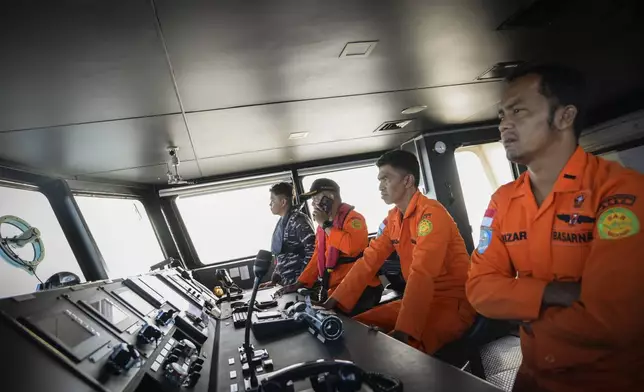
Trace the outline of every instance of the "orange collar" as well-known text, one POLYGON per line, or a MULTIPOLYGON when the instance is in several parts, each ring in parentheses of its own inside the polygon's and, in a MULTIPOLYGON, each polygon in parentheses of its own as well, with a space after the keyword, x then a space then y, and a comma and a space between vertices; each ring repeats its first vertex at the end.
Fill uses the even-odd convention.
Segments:
MULTIPOLYGON (((410 216, 415 212, 420 196, 420 191, 416 191, 414 195, 412 197, 407 208, 403 218, 402 219, 408 218, 410 216)), ((396 212, 395 216, 397 220, 399 220, 402 214, 400 209, 397 206, 395 209, 396 212)))
MULTIPOLYGON (((579 146, 578 146, 560 173, 558 178, 553 187, 552 192, 567 192, 580 190, 582 186, 583 174, 588 160, 587 153, 579 146)), ((529 180, 529 173, 526 171, 518 178, 515 184, 515 192, 513 193, 513 197, 521 196, 532 192, 529 180)))

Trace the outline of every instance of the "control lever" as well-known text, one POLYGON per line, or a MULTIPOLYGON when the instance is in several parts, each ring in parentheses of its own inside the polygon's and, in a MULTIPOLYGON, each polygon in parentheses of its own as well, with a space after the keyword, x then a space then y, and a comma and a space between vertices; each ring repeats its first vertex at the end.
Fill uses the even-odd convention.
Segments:
POLYGON ((126 372, 140 362, 141 358, 139 352, 135 349, 133 345, 123 343, 114 347, 112 354, 109 357, 106 366, 116 375, 126 372))
POLYGON ((162 310, 159 312, 155 319, 156 324, 162 326, 166 326, 172 322, 174 317, 176 313, 176 311, 172 309, 166 311, 162 310))
POLYGON ((157 328, 153 325, 145 324, 143 328, 139 332, 137 336, 137 344, 141 345, 148 344, 153 342, 157 342, 163 335, 162 331, 157 328))

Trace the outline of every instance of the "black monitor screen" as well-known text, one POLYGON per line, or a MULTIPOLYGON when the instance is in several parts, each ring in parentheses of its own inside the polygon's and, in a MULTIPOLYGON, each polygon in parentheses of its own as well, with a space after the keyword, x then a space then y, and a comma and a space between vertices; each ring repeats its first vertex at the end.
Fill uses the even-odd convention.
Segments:
POLYGON ((115 293, 116 295, 128 304, 144 315, 148 315, 156 309, 149 303, 137 294, 129 290, 119 292, 115 293))
POLYGON ((87 330, 77 322, 73 320, 69 314, 61 312, 40 320, 35 323, 40 329, 57 338, 61 342, 66 345, 69 349, 73 349, 88 339, 94 336, 91 332, 87 330))
POLYGON ((90 302, 89 301, 89 305, 100 314, 113 325, 117 325, 128 318, 129 316, 111 301, 103 298, 90 302))

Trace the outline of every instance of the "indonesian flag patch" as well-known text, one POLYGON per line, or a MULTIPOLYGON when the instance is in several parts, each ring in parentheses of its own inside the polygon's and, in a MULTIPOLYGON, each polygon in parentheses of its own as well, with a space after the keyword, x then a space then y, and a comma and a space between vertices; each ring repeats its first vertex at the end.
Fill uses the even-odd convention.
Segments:
POLYGON ((482 222, 481 226, 484 227, 491 227, 492 225, 493 219, 496 213, 496 209, 487 209, 485 212, 482 222))

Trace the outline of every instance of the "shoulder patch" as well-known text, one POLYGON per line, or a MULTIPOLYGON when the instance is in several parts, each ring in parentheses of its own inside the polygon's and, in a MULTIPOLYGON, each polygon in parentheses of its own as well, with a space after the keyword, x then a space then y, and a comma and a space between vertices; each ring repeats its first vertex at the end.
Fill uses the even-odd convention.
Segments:
POLYGON ((361 220, 357 218, 355 218, 351 220, 351 224, 352 228, 357 229, 361 229, 363 226, 361 220))
POLYGON ((612 195, 605 198, 601 200, 598 210, 601 211, 608 208, 619 205, 628 206, 633 206, 636 200, 636 195, 626 194, 615 194, 617 195, 612 195))
POLYGON ((597 221, 597 226, 598 234, 600 239, 614 240, 628 237, 639 233, 640 229, 640 224, 638 218, 630 209, 623 207, 614 207, 606 210, 601 214, 597 221))
POLYGON ((427 235, 431 233, 433 229, 433 224, 429 219, 424 216, 421 220, 418 225, 417 231, 417 235, 418 237, 422 237, 427 235))
POLYGON ((377 232, 376 237, 377 238, 381 236, 384 232, 384 230, 387 224, 387 219, 386 217, 380 225, 377 232))
POLYGON ((486 227, 490 227, 492 224, 494 217, 496 214, 496 210, 494 209, 489 209, 489 208, 485 211, 484 216, 481 225, 481 226, 486 227))
POLYGON ((488 227, 481 227, 480 234, 480 238, 479 243, 477 248, 477 252, 482 255, 486 250, 488 248, 492 238, 492 230, 488 227))

